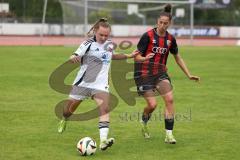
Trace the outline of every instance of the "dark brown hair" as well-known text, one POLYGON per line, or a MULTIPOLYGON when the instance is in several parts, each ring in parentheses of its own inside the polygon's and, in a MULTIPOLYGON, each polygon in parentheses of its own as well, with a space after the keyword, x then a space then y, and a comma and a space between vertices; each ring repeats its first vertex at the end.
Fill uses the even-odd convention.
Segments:
POLYGON ((170 22, 172 19, 172 13, 171 15, 172 5, 170 4, 166 4, 164 8, 164 11, 160 13, 160 16, 158 17, 164 16, 169 17, 170 22))
POLYGON ((111 31, 111 27, 109 23, 108 22, 107 18, 102 18, 97 21, 95 23, 92 27, 88 32, 87 34, 88 36, 92 36, 92 33, 93 35, 96 31, 97 30, 98 30, 100 26, 106 28, 110 28, 111 31))

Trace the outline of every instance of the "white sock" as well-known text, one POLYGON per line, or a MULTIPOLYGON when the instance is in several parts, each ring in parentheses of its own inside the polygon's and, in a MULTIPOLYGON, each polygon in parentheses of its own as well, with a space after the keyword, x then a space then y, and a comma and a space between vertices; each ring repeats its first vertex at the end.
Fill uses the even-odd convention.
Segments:
POLYGON ((172 135, 172 130, 166 130, 166 134, 168 134, 172 135))
POLYGON ((101 142, 107 140, 109 129, 110 128, 101 128, 99 129, 100 135, 100 140, 101 142))

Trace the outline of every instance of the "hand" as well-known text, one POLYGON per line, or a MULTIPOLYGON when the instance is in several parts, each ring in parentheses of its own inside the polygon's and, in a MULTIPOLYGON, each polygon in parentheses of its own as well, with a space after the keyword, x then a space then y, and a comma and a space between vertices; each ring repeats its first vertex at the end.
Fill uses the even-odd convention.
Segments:
POLYGON ((190 80, 193 80, 197 82, 200 82, 200 77, 191 75, 189 77, 190 80))
POLYGON ((79 63, 81 61, 81 57, 79 56, 73 55, 70 57, 70 61, 73 63, 79 63))
POLYGON ((155 54, 153 53, 151 53, 146 56, 144 61, 151 59, 155 54))
POLYGON ((133 51, 129 56, 129 58, 132 58, 139 54, 139 51, 137 50, 133 51))
POLYGON ((139 52, 138 50, 134 50, 131 54, 126 54, 127 58, 133 58, 140 53, 139 52))

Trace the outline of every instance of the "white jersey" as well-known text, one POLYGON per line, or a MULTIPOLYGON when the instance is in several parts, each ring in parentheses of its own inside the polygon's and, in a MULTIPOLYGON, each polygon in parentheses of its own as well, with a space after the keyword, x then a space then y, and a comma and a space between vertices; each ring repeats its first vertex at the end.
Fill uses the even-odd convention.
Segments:
POLYGON ((108 77, 113 51, 113 45, 111 41, 107 40, 104 44, 100 44, 96 42, 95 38, 93 37, 83 42, 75 52, 74 54, 79 55, 81 58, 81 64, 80 69, 74 81, 73 85, 83 87, 99 90, 106 91, 107 93, 109 88, 108 77))

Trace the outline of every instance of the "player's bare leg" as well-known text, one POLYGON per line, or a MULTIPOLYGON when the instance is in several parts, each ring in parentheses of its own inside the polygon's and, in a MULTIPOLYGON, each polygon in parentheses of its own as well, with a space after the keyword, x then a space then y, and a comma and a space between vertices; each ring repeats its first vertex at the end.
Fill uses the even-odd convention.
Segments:
POLYGON ((93 97, 97 104, 99 108, 99 124, 100 142, 100 148, 101 150, 105 150, 113 145, 114 141, 115 141, 114 138, 108 138, 109 128, 109 124, 110 120, 109 115, 109 93, 103 92, 102 92, 94 95, 93 97))
POLYGON ((166 136, 165 141, 166 143, 175 144, 176 142, 176 141, 173 135, 172 130, 173 132, 174 120, 174 112, 175 114, 174 107, 174 103, 172 87, 169 81, 170 80, 164 80, 158 83, 157 89, 162 97, 164 101, 165 105, 164 115, 165 117, 165 124, 166 136))
POLYGON ((61 121, 59 123, 58 127, 58 131, 59 133, 63 133, 64 132, 66 128, 66 124, 68 119, 74 112, 77 108, 78 106, 82 101, 80 100, 76 100, 71 98, 71 99, 68 100, 67 104, 63 109, 63 117, 61 121))
POLYGON ((149 120, 153 111, 154 111, 157 106, 157 100, 156 100, 154 92, 151 90, 144 92, 144 99, 146 100, 147 104, 147 105, 144 109, 144 111, 142 117, 141 123, 142 127, 142 133, 145 139, 146 138, 150 138, 150 135, 148 130, 147 123, 149 120))

